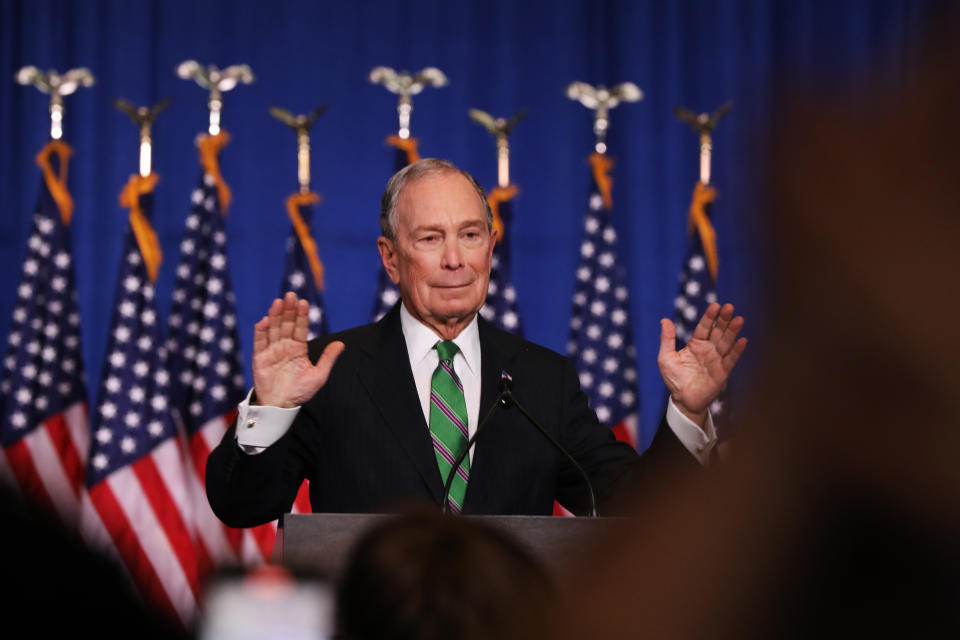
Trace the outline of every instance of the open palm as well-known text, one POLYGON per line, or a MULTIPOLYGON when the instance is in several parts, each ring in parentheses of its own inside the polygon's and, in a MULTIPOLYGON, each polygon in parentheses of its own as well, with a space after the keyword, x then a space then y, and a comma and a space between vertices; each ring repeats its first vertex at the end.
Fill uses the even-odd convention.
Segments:
POLYGON ((746 346, 747 339, 737 337, 744 324, 742 316, 733 317, 734 307, 730 303, 723 306, 713 302, 708 308, 700 320, 688 345, 676 351, 676 330, 673 322, 667 319, 661 319, 661 342, 658 357, 658 365, 665 384, 677 408, 698 422, 725 386, 732 370, 746 346))
POLYGON ((253 376, 258 404, 288 408, 301 405, 316 393, 325 384, 334 363, 344 348, 344 343, 337 341, 328 345, 315 365, 309 361, 307 346, 309 303, 305 300, 298 300, 295 294, 288 292, 284 298, 274 300, 267 315, 255 324, 254 331, 253 376))

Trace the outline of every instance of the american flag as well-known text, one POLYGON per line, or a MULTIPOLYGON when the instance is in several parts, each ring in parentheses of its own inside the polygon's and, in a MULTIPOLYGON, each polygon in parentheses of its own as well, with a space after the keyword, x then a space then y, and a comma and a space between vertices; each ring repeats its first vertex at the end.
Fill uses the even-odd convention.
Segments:
POLYGON ((492 209, 495 205, 495 218, 500 234, 493 252, 488 293, 484 304, 480 311, 482 317, 504 330, 522 336, 522 328, 518 311, 516 291, 510 277, 510 257, 509 230, 513 215, 511 199, 517 190, 513 187, 506 188, 496 187, 490 191, 488 199, 492 209))
MULTIPOLYGON (((379 266, 377 280, 377 290, 372 317, 374 321, 379 321, 400 299, 400 293, 398 288, 389 278, 381 262, 379 266)), ((394 173, 405 167, 406 165, 416 161, 419 157, 417 150, 417 141, 414 137, 402 142, 395 136, 391 136, 387 142, 395 146, 394 159, 394 173)))
POLYGON ((377 279, 377 292, 372 317, 373 321, 379 321, 400 299, 400 293, 398 288, 390 279, 381 263, 379 267, 377 279))
MULTIPOLYGON (((288 291, 293 291, 298 298, 307 300, 310 306, 309 311, 308 339, 325 335, 329 332, 322 292, 322 267, 315 243, 310 233, 313 214, 313 204, 319 201, 319 196, 312 193, 297 193, 287 199, 287 208, 293 224, 287 241, 284 273, 281 285, 281 296, 288 291)), ((304 480, 295 499, 292 510, 297 513, 310 513, 312 510, 309 499, 309 481, 304 480)))
MULTIPOLYGON (((77 304, 69 228, 70 202, 66 202, 66 211, 59 209, 46 182, 40 188, 17 297, 0 386, 0 476, 17 486, 32 499, 54 511, 65 524, 73 529, 77 524, 84 484, 86 458, 89 441, 86 389, 80 345, 80 322, 77 304)), ((60 172, 64 177, 70 148, 62 142, 52 142, 38 156, 38 163, 50 163, 52 153, 59 152, 60 172)), ((45 178, 57 180, 51 169, 45 178)), ((62 193, 69 199, 65 184, 61 183, 62 193)))
MULTIPOLYGON (((694 193, 690 210, 690 224, 689 243, 679 275, 678 292, 674 302, 677 348, 682 348, 691 338, 700 318, 709 305, 717 301, 716 284, 716 266, 707 256, 712 251, 715 257, 715 248, 706 251, 701 230, 694 220, 699 219, 709 225, 709 216, 716 193, 712 188, 698 181, 694 193)), ((723 393, 710 405, 715 427, 719 428, 721 415, 724 407, 723 393)), ((705 229, 708 246, 714 242, 713 230, 711 226, 705 229)))
POLYGON ((180 248, 167 341, 172 382, 172 402, 182 420, 188 441, 191 472, 190 485, 198 537, 197 553, 204 570, 215 564, 234 564, 241 560, 253 561, 270 555, 240 530, 227 529, 212 513, 203 490, 206 459, 210 451, 220 440, 236 416, 236 406, 246 393, 237 333, 235 303, 227 264, 225 210, 229 205, 230 192, 219 173, 218 152, 229 139, 225 131, 215 136, 200 136, 199 143, 203 167, 196 187, 191 194, 191 206, 180 248))
POLYGON ((298 298, 307 300, 310 304, 308 334, 309 339, 325 335, 329 332, 322 292, 322 268, 317 251, 310 234, 313 211, 313 204, 319 201, 319 197, 312 193, 291 195, 287 201, 287 209, 293 223, 286 245, 285 267, 281 287, 281 296, 288 291, 294 292, 298 298), (306 238, 301 237, 301 233, 305 234, 306 238))
MULTIPOLYGON (((116 551, 147 601, 188 627, 196 612, 200 583, 192 526, 186 455, 171 407, 171 378, 168 370, 149 263, 150 247, 138 242, 132 222, 127 230, 118 273, 114 307, 97 404, 92 416, 90 457, 86 475, 90 502, 85 507, 83 528, 86 538, 95 546, 116 551)), ((148 220, 153 204, 152 191, 137 197, 144 220, 148 220)))
POLYGON ((591 158, 594 168, 594 178, 591 186, 581 249, 581 259, 577 269, 568 353, 574 358, 581 385, 601 423, 609 425, 618 439, 637 447, 637 417, 638 411, 636 355, 629 312, 629 295, 624 269, 618 260, 617 237, 610 212, 609 179, 606 173, 612 164, 605 156, 594 154, 591 158), (598 183, 598 173, 605 187, 598 183))

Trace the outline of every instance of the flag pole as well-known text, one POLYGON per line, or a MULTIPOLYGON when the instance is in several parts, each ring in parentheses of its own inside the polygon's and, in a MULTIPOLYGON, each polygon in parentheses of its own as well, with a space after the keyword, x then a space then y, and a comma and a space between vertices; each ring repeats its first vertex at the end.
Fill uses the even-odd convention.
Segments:
POLYGON ((418 94, 426 87, 439 88, 448 85, 448 79, 442 71, 435 67, 427 67, 414 74, 406 71, 398 72, 391 68, 379 65, 370 71, 369 78, 370 83, 383 85, 387 90, 399 96, 397 105, 398 119, 398 130, 397 135, 402 141, 411 137, 410 123, 413 106, 412 96, 418 94))
POLYGON ((606 138, 609 128, 609 111, 617 106, 622 102, 637 102, 643 99, 643 92, 637 85, 631 82, 625 82, 610 89, 602 85, 595 87, 584 82, 572 82, 566 89, 567 98, 578 101, 586 107, 594 111, 594 133, 596 137, 595 150, 597 154, 603 155, 607 152, 606 138))
POLYGON ((691 110, 681 107, 674 107, 674 113, 681 121, 685 122, 698 134, 700 143, 700 182, 706 185, 710 185, 711 175, 712 149, 712 133, 718 123, 732 107, 732 102, 727 102, 719 107, 712 115, 707 113, 696 114, 691 110))
MULTIPOLYGON (((297 236, 314 278, 314 282, 316 290, 322 290, 324 286, 323 279, 324 270, 318 254, 317 246, 311 235, 308 222, 301 209, 317 203, 320 199, 318 195, 310 191, 310 149, 309 132, 317 120, 328 108, 328 104, 322 104, 308 114, 293 115, 290 111, 276 106, 271 106, 268 111, 273 117, 287 125, 297 133, 298 178, 299 192, 287 198, 287 210, 297 236)), ((310 301, 318 308, 322 307, 322 300, 310 301)))
MULTIPOLYGON (((382 85, 390 92, 399 95, 397 103, 398 127, 396 134, 388 135, 385 141, 387 145, 395 147, 393 172, 420 160, 418 141, 411 133, 410 124, 413 107, 412 96, 420 93, 426 87, 438 88, 448 85, 448 79, 442 71, 435 67, 427 67, 414 74, 406 71, 398 72, 390 67, 379 66, 372 69, 368 75, 370 83, 382 85)), ((378 321, 400 298, 399 290, 387 275, 382 264, 378 267, 376 300, 374 304, 373 319, 378 321)))
POLYGON ((150 107, 144 106, 138 107, 123 98, 115 98, 114 105, 117 109, 129 116, 134 123, 139 127, 139 172, 141 177, 148 177, 152 171, 152 146, 151 127, 161 112, 169 106, 172 99, 168 98, 150 107))
POLYGON ((282 122, 295 131, 297 135, 298 181, 300 193, 310 193, 310 147, 309 132, 317 120, 328 108, 327 103, 319 106, 309 114, 300 114, 295 116, 289 111, 276 106, 271 106, 268 111, 273 117, 282 122))
POLYGON ((518 192, 516 185, 511 184, 509 166, 509 136, 516 124, 527 115, 527 109, 522 109, 509 118, 495 117, 488 113, 476 108, 467 110, 469 117, 487 130, 496 139, 498 184, 487 192, 487 201, 492 219, 491 223, 496 235, 496 242, 493 250, 487 298, 480 311, 481 316, 501 329, 522 336, 522 328, 516 300, 517 294, 510 275, 511 256, 510 242, 507 236, 508 226, 513 217, 512 200, 518 192))
POLYGON ((470 109, 468 113, 471 119, 481 125, 495 138, 497 147, 498 186, 502 188, 508 187, 510 183, 509 172, 509 157, 510 151, 508 137, 517 123, 527 115, 527 109, 522 109, 508 119, 501 117, 495 118, 490 114, 479 109, 470 109))
POLYGON ((123 98, 116 98, 113 103, 117 109, 128 115, 139 130, 139 175, 132 175, 120 194, 120 204, 130 210, 130 223, 151 282, 156 282, 162 257, 162 253, 159 242, 150 220, 149 211, 144 212, 141 202, 141 196, 152 193, 159 178, 152 171, 152 150, 151 127, 160 113, 168 107, 172 100, 168 98, 150 107, 144 106, 138 107, 123 98))
POLYGON ((208 90, 209 125, 207 130, 212 137, 220 132, 221 114, 223 107, 223 93, 231 90, 236 87, 238 83, 251 84, 254 80, 254 76, 249 66, 244 64, 230 66, 222 70, 213 65, 204 67, 194 60, 186 60, 177 66, 176 71, 177 76, 185 80, 194 80, 200 87, 208 90))
POLYGON ((25 86, 30 85, 51 96, 49 110, 51 120, 50 133, 50 140, 60 140, 63 135, 63 120, 64 110, 63 97, 72 94, 80 87, 90 87, 94 85, 95 79, 89 69, 84 67, 72 69, 61 75, 52 69, 45 73, 33 66, 25 66, 18 71, 15 77, 17 83, 25 86))

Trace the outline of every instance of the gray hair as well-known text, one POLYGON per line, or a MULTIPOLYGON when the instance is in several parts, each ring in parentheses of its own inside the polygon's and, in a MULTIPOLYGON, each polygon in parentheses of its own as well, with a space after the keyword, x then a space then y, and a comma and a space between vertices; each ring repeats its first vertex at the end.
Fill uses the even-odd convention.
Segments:
POLYGON ((405 167, 393 175, 389 181, 381 199, 381 206, 379 219, 382 235, 392 241, 395 240, 398 223, 398 216, 397 209, 400 193, 407 184, 426 176, 448 173, 457 173, 466 178, 474 188, 483 205, 487 218, 488 230, 492 229, 493 216, 484 190, 470 173, 457 167, 453 163, 446 160, 434 158, 424 158, 405 167))

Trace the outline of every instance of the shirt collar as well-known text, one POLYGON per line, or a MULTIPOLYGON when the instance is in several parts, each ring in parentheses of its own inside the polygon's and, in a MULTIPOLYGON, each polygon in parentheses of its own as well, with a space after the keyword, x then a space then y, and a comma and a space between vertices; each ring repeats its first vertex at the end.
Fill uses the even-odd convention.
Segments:
MULTIPOLYGON (((402 332, 404 336, 411 365, 415 365, 420 362, 431 353, 435 344, 442 339, 430 328, 412 316, 403 303, 401 303, 400 314, 402 332)), ((470 322, 453 341, 458 347, 467 367, 475 376, 478 372, 480 360, 480 343, 477 317, 475 316, 470 322)))

